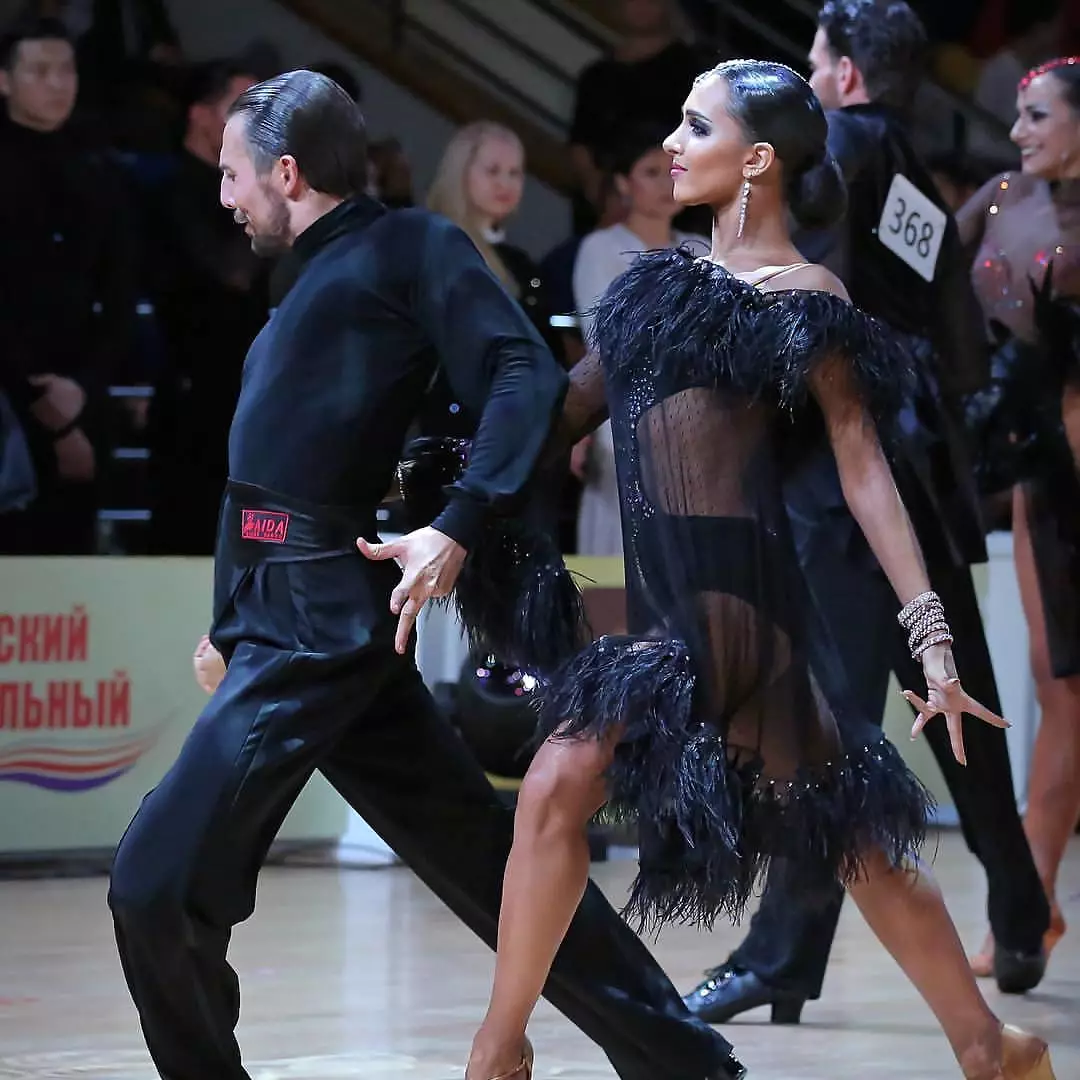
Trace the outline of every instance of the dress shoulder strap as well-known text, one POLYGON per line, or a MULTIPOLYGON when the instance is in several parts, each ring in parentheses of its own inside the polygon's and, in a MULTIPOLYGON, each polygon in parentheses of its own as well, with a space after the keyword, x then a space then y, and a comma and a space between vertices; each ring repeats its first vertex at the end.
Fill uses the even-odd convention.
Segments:
POLYGON ((801 261, 784 266, 773 270, 760 278, 746 283, 754 287, 758 287, 790 271, 810 265, 808 261, 801 261))

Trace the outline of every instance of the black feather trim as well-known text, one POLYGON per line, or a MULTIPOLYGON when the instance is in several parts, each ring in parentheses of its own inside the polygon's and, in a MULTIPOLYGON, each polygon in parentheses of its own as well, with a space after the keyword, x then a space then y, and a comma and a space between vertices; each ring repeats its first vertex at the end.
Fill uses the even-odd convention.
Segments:
MULTIPOLYGON (((581 649, 592 636, 586 621, 582 596, 554 541, 545 533, 519 519, 505 516, 493 519, 467 555, 451 598, 473 651, 496 655, 503 663, 518 665, 538 675, 553 669, 581 649)), ((410 443, 397 471, 407 527, 413 530, 430 524, 446 505, 448 488, 459 480, 467 464, 471 447, 470 440, 446 437, 424 437, 410 443)))
POLYGON ((864 853, 882 848, 895 865, 915 856, 924 841, 931 796, 886 740, 861 747, 828 764, 801 772, 789 782, 770 782, 762 777, 762 763, 738 757, 714 726, 702 722, 695 712, 695 674, 685 643, 605 637, 577 656, 536 694, 541 730, 561 738, 600 738, 617 731, 618 741, 609 774, 610 796, 605 816, 639 822, 641 866, 623 914, 642 932, 676 921, 710 927, 721 914, 738 922, 773 856, 785 856, 800 883, 853 882, 861 872, 864 853))
POLYGON ((594 308, 588 343, 612 372, 645 364, 657 379, 690 382, 717 382, 729 385, 754 399, 767 398, 788 409, 800 405, 807 395, 809 378, 817 363, 839 353, 846 357, 869 410, 879 420, 893 416, 914 394, 925 342, 897 332, 840 297, 827 292, 794 289, 766 292, 742 281, 720 266, 678 249, 642 254, 612 285, 594 308))
POLYGON ((587 623, 582 595, 554 541, 545 533, 530 528, 517 520, 501 519, 490 524, 476 546, 468 554, 452 595, 456 611, 467 633, 470 649, 495 655, 504 663, 517 664, 536 674, 550 672, 578 652, 592 636, 587 623))
POLYGON ((448 489, 461 478, 468 463, 471 450, 471 440, 457 437, 423 436, 412 440, 406 448, 397 469, 397 477, 407 530, 414 530, 430 525, 446 507, 448 489))

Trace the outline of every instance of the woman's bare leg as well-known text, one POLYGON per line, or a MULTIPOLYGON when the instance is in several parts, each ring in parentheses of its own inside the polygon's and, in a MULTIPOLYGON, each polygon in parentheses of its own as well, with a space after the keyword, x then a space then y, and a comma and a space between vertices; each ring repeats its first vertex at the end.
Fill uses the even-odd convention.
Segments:
POLYGON ((1028 625, 1033 674, 1041 713, 1029 775, 1024 826, 1036 865, 1052 905, 1051 944, 1065 929, 1055 895, 1058 874, 1065 850, 1080 816, 1080 677, 1054 678, 1051 667, 1044 611, 1023 495, 1018 488, 1013 507, 1015 561, 1025 617, 1028 625))
MULTIPOLYGON (((1011 1080, 1001 1072, 1002 1048, 1001 1024, 980 994, 957 933, 934 880, 923 866, 900 869, 892 867, 883 853, 875 852, 866 859, 867 875, 849 890, 869 926, 918 990, 935 1015, 951 1045, 965 1076, 976 1080, 1011 1080)), ((1045 1044, 1033 1037, 1021 1051, 1034 1065, 1045 1044)))
POLYGON ((484 1080, 510 1072, 521 1062, 526 1026, 540 996, 556 954, 585 891, 591 863, 586 826, 606 800, 604 774, 612 758, 615 737, 602 743, 595 740, 550 740, 543 745, 530 766, 518 796, 513 844, 505 872, 493 990, 487 1014, 474 1040, 467 1071, 467 1080, 484 1080))
MULTIPOLYGON (((1055 896, 1058 873, 1068 842, 1080 815, 1080 677, 1057 679, 1052 674, 1042 597, 1036 569, 1024 496, 1020 487, 1014 490, 1012 511, 1015 565, 1024 614, 1028 629, 1031 664, 1041 716, 1028 775, 1027 804, 1023 827, 1051 907, 1051 923, 1043 941, 1048 953, 1066 931, 1065 923, 1055 896)), ((971 958, 972 970, 982 978, 993 973, 994 939, 988 934, 979 952, 971 958)))

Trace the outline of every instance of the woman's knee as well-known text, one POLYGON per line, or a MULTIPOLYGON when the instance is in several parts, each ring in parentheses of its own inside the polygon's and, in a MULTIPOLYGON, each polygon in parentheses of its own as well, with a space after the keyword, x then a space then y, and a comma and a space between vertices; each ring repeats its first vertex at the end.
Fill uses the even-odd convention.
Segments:
POLYGON ((569 828, 583 828, 605 801, 605 773, 610 760, 610 751, 601 743, 593 739, 553 739, 545 743, 535 757, 523 781, 518 795, 516 817, 518 827, 536 831, 569 828))

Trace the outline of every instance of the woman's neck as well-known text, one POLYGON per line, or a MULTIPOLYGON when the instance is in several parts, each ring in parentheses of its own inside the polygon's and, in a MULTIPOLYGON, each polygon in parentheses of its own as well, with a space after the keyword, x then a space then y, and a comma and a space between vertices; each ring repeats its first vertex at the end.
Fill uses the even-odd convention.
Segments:
POLYGON ((673 246, 674 234, 671 223, 671 219, 644 215, 631 211, 621 223, 650 248, 658 249, 673 246))
POLYGON ((710 259, 736 274, 743 273, 767 266, 785 265, 800 261, 802 257, 792 243, 785 219, 779 207, 760 199, 755 209, 753 194, 749 200, 742 235, 738 235, 741 204, 741 195, 729 206, 717 208, 714 213, 710 259))

